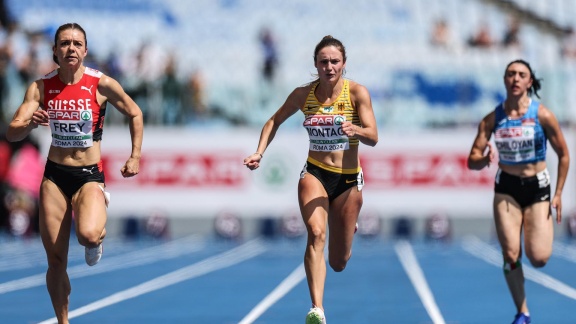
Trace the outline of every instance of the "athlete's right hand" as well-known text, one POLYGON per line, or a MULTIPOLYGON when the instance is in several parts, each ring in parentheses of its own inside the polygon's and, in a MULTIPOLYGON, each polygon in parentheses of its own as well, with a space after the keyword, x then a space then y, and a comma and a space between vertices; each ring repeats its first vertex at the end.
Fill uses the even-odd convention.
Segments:
POLYGON ((32 123, 34 128, 35 128, 39 125, 44 126, 49 126, 49 117, 48 112, 42 109, 38 109, 40 110, 35 111, 32 116, 32 123))
POLYGON ((258 168, 259 166, 259 162, 261 161, 262 157, 260 154, 256 153, 253 154, 244 159, 244 165, 246 165, 250 170, 254 170, 258 168))

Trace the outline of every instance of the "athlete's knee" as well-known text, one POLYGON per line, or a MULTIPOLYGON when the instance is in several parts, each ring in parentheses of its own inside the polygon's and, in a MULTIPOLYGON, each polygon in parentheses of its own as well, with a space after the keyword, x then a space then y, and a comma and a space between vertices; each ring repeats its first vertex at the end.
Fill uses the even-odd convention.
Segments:
POLYGON ((325 242, 326 238, 326 229, 320 226, 310 225, 307 228, 309 241, 313 243, 318 243, 322 244, 325 242))
POLYGON ((332 269, 336 272, 341 272, 346 268, 348 261, 349 258, 336 258, 330 257, 329 260, 329 264, 332 269))
POLYGON ((87 230, 87 229, 79 231, 77 234, 78 241, 81 245, 91 247, 95 246, 101 243, 102 239, 102 231, 98 229, 94 228, 94 229, 87 230))
POLYGON ((549 259, 549 257, 532 257, 534 256, 528 258, 531 264, 534 268, 539 268, 544 267, 547 263, 549 259))
POLYGON ((513 263, 520 259, 521 257, 521 251, 518 249, 506 249, 508 250, 503 250, 503 254, 504 262, 509 263, 513 263))
POLYGON ((330 266, 335 272, 339 272, 343 271, 346 267, 349 260, 351 256, 351 251, 347 252, 349 253, 329 253, 329 258, 328 256, 330 266))

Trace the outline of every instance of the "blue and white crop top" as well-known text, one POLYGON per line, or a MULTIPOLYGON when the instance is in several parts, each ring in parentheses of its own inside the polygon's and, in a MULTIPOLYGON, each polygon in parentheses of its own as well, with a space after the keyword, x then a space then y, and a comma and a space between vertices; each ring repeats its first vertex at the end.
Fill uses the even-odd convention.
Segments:
POLYGON ((499 104, 495 109, 495 127, 493 132, 495 136, 494 140, 499 153, 499 162, 504 164, 511 165, 533 163, 540 161, 544 161, 546 157, 546 151, 547 137, 538 119, 538 110, 540 103, 537 101, 531 100, 528 110, 522 117, 514 119, 507 116, 504 109, 503 103, 499 104))

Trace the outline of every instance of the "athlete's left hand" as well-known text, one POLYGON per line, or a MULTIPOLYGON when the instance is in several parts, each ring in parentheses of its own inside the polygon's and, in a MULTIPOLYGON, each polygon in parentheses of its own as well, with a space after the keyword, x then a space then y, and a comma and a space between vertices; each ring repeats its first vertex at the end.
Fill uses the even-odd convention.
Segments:
POLYGON ((128 177, 132 177, 138 174, 139 172, 139 161, 141 160, 134 158, 130 157, 125 164, 120 170, 123 177, 127 178, 128 177))
POLYGON ((359 127, 355 125, 348 121, 342 123, 342 131, 349 137, 355 137, 359 128, 359 127))
POLYGON ((494 151, 492 143, 488 142, 486 147, 487 151, 485 157, 487 157, 488 160, 487 165, 489 167, 496 162, 495 149, 494 151))
POLYGON ((562 219, 562 208, 561 197, 556 195, 555 195, 551 202, 551 207, 555 209, 556 211, 556 220, 558 224, 560 224, 562 219))

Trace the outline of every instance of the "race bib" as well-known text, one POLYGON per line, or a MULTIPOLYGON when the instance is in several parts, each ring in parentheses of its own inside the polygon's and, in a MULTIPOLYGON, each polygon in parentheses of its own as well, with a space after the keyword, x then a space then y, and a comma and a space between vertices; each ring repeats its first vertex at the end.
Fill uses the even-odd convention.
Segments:
POLYGON ((84 148, 93 146, 92 130, 93 120, 91 110, 61 110, 49 109, 48 112, 50 119, 50 125, 52 133, 52 145, 59 147, 67 147, 84 148))
POLYGON ((500 160, 506 162, 520 162, 533 160, 536 157, 534 137, 535 133, 533 127, 513 127, 509 128, 498 129, 495 133, 495 143, 499 153, 500 160))
POLYGON ((346 150, 349 149, 349 138, 344 133, 342 129, 342 123, 346 121, 346 117, 343 115, 312 115, 306 117, 303 125, 306 129, 308 133, 310 144, 309 149, 312 151, 321 151, 326 152, 346 150))

